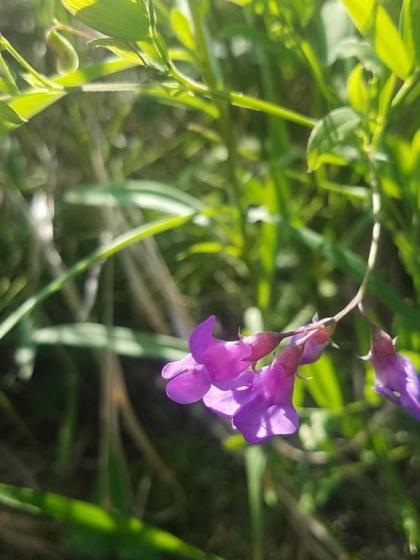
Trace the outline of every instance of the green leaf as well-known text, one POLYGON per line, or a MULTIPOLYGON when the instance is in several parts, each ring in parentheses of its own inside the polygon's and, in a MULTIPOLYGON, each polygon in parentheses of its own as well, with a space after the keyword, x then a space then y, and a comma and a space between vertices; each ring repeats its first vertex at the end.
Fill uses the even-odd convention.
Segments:
POLYGON ((343 40, 335 48, 336 58, 343 59, 347 59, 353 57, 357 58, 367 70, 378 76, 383 75, 386 68, 379 59, 368 42, 355 37, 351 37, 343 40))
POLYGON ((86 271, 96 263, 107 259, 122 250, 142 240, 150 237, 162 232, 167 231, 180 226, 191 220, 192 214, 185 216, 180 216, 158 220, 154 222, 146 224, 120 235, 107 245, 99 248, 94 251, 88 256, 81 260, 71 267, 63 274, 48 284, 42 289, 28 299, 22 304, 0 324, 0 340, 21 320, 34 310, 43 301, 53 294, 61 290, 63 286, 71 279, 86 271))
POLYGON ((203 112, 214 118, 219 117, 219 112, 214 102, 210 101, 206 101, 195 95, 190 92, 180 90, 178 84, 177 84, 175 89, 172 84, 167 85, 165 84, 161 86, 146 86, 140 89, 141 94, 158 100, 167 105, 174 107, 184 107, 198 110, 203 112))
POLYGON ((359 63, 352 70, 349 75, 347 82, 347 93, 350 104, 356 110, 362 113, 367 113, 369 108, 369 93, 367 85, 364 79, 364 74, 363 65, 359 63))
POLYGON ((195 48, 195 44, 189 21, 185 15, 180 11, 176 9, 172 9, 170 20, 171 22, 171 26, 175 34, 178 39, 187 49, 194 50, 195 48))
POLYGON ((94 504, 69 498, 53 493, 36 491, 29 488, 19 487, 0 483, 0 502, 10 507, 36 514, 42 514, 88 530, 93 533, 101 534, 105 537, 111 537, 116 545, 138 549, 149 548, 177 558, 185 558, 193 560, 223 560, 216 556, 207 554, 167 532, 143 523, 140 519, 108 511, 94 504))
MULTIPOLYGON (((66 95, 66 92, 40 92, 36 90, 30 90, 12 98, 8 103, 9 108, 21 118, 19 122, 8 122, 3 125, 0 122, 0 135, 10 131, 44 110, 66 95)), ((101 77, 108 76, 120 71, 130 68, 139 64, 129 60, 115 59, 111 59, 106 61, 79 69, 75 71, 54 79, 57 84, 67 87, 76 87, 95 80, 101 77)), ((0 102, 0 107, 3 102, 0 102)))
POLYGON ((0 101, 0 126, 4 125, 13 125, 18 126, 24 123, 25 119, 15 111, 15 109, 9 104, 4 101, 0 101))
POLYGON ((415 67, 420 66, 420 2, 417 0, 404 0, 401 12, 401 23, 400 25, 405 46, 413 62, 415 67))
POLYGON ((170 361, 174 361, 182 358, 188 350, 184 340, 168 336, 137 332, 131 329, 122 327, 108 327, 102 324, 90 323, 77 323, 73 324, 53 326, 37 330, 32 333, 30 340, 31 344, 52 346, 56 345, 103 350, 107 349, 117 354, 130 357, 142 358, 153 358, 170 361))
POLYGON ((323 29, 324 35, 326 55, 326 63, 331 66, 335 61, 337 57, 337 48, 340 43, 352 34, 354 33, 354 29, 345 9, 339 0, 329 0, 323 4, 320 13, 320 17, 323 29))
POLYGON ((76 70, 79 65, 79 58, 77 53, 71 42, 63 35, 54 29, 51 29, 47 36, 47 45, 52 50, 56 57, 57 61, 57 69, 60 74, 65 74, 76 70))
POLYGON ((134 41, 141 40, 147 38, 149 25, 146 10, 142 2, 135 0, 62 0, 63 5, 75 16, 92 28, 108 36, 134 41))
POLYGON ((118 184, 109 184, 101 186, 94 185, 90 185, 67 191, 65 195, 64 200, 69 203, 104 207, 127 206, 131 206, 155 210, 174 215, 183 215, 202 210, 203 206, 199 200, 188 194, 174 187, 153 181, 127 181, 129 182, 118 184))
POLYGON ((401 79, 405 79, 409 77, 411 70, 411 64, 406 49, 397 29, 392 20, 382 5, 376 0, 342 0, 349 14, 355 25, 362 34, 367 37, 372 44, 379 58, 401 79))
POLYGON ((100 38, 92 41, 91 40, 89 44, 94 47, 101 47, 107 49, 119 57, 129 60, 138 65, 142 65, 142 61, 138 53, 129 43, 125 41, 120 39, 110 38, 100 38))
POLYGON ((343 107, 332 111, 319 121, 311 133, 308 141, 307 152, 308 169, 311 171, 318 169, 324 161, 329 161, 329 157, 335 148, 341 143, 356 129, 359 124, 361 119, 359 115, 349 107, 343 107))
POLYGON ((305 383, 306 387, 316 403, 320 407, 332 410, 338 410, 342 408, 343 404, 343 400, 342 393, 337 374, 333 363, 329 355, 323 354, 315 363, 308 364, 301 368, 301 372, 302 376, 310 378, 305 383))

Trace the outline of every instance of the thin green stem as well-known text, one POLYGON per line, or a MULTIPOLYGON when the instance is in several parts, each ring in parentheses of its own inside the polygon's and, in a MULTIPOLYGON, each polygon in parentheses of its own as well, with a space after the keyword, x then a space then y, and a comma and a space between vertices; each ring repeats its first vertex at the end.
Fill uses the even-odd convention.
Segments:
POLYGON ((57 90, 61 91, 62 87, 55 82, 49 79, 45 76, 40 73, 28 63, 24 57, 18 52, 4 36, 0 34, 0 50, 4 49, 28 72, 33 76, 33 78, 49 90, 57 90))
POLYGON ((340 311, 333 317, 336 322, 340 320, 356 307, 363 302, 366 292, 368 284, 376 263, 378 252, 381 229, 380 217, 381 205, 381 198, 375 163, 373 159, 373 155, 371 151, 368 155, 369 169, 369 174, 372 193, 372 211, 374 223, 373 225, 371 242, 366 269, 365 273, 359 288, 353 299, 340 311))
POLYGON ((402 103, 410 92, 418 82, 418 75, 415 74, 402 84, 402 85, 394 97, 391 104, 392 108, 395 108, 402 104, 402 103))
POLYGON ((8 92, 12 95, 16 95, 19 91, 14 78, 0 51, 0 70, 2 70, 6 84, 7 84, 8 92))

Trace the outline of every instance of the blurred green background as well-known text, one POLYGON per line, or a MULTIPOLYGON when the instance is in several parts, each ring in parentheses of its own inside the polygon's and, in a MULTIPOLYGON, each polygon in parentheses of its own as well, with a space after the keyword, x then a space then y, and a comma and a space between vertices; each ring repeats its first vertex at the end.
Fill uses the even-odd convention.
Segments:
POLYGON ((378 260, 365 304, 374 319, 398 339, 398 349, 420 364, 420 251, 420 156, 418 58, 420 9, 416 1, 359 2, 332 0, 258 0, 169 2, 95 1, 99 11, 76 13, 85 0, 63 2, 48 0, 2 0, 0 4, 0 334, 1 369, 0 384, 0 552, 2 559, 80 559, 195 558, 315 560, 340 559, 393 560, 419 557, 420 439, 416 421, 372 392, 373 371, 357 357, 369 351, 369 332, 357 313, 350 315, 336 328, 335 343, 318 362, 302 368, 294 396, 302 417, 298 434, 251 448, 225 424, 198 405, 182 407, 167 400, 159 373, 163 365, 184 355, 187 335, 195 324, 214 312, 220 318, 218 335, 227 339, 260 329, 283 330, 308 322, 317 311, 322 318, 333 315, 352 298, 364 274, 372 222, 366 146, 373 151, 381 191, 383 232, 378 260))

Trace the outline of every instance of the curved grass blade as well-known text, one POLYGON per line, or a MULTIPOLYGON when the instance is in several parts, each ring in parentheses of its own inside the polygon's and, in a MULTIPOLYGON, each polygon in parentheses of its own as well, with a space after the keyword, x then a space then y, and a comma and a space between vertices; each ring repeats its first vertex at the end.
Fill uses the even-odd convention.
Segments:
POLYGON ((120 355, 131 357, 137 357, 155 358, 170 361, 180 360, 188 350, 185 341, 174 337, 140 332, 124 327, 108 327, 102 324, 92 323, 76 323, 71 324, 48 327, 37 330, 32 333, 30 343, 37 345, 63 345, 78 348, 85 348, 101 350, 106 349, 120 355))
POLYGON ((51 295, 61 290, 61 289, 66 282, 84 272, 96 263, 107 259, 122 250, 142 240, 162 232, 167 231, 185 224, 192 219, 192 212, 190 215, 167 218, 150 223, 131 230, 119 236, 106 246, 98 248, 89 255, 75 264, 59 277, 48 284, 33 296, 29 298, 0 324, 0 340, 21 320, 30 313, 43 301, 51 295))
POLYGON ((128 181, 123 183, 112 183, 104 185, 88 185, 66 191, 64 199, 67 203, 105 207, 129 206, 155 210, 174 215, 183 215, 202 210, 203 206, 200 200, 172 186, 152 181, 128 181))
POLYGON ((208 554, 167 532, 145 524, 139 519, 108 511, 94 504, 61 496, 57 494, 39 492, 29 488, 0 484, 0 502, 8 506, 36 514, 43 514, 83 528, 95 533, 110 537, 125 548, 129 545, 141 549, 147 548, 161 552, 177 558, 184 558, 194 560, 222 560, 220 557, 208 554))

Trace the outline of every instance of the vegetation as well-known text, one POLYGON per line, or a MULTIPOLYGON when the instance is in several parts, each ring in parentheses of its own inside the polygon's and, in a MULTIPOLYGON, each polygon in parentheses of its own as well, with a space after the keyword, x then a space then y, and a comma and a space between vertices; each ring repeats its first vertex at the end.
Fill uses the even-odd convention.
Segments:
POLYGON ((2 0, 0 7, 0 330, 1 374, 0 549, 7 559, 89 558, 126 560, 135 558, 357 560, 416 558, 420 545, 420 437, 416 420, 372 390, 374 374, 371 364, 358 358, 369 353, 371 332, 356 306, 363 300, 368 316, 397 339, 398 350, 420 367, 420 142, 419 121, 420 9, 417 0, 214 0, 2 0), (333 342, 318 360, 302 367, 292 399, 300 414, 300 427, 292 437, 276 437, 263 445, 247 445, 242 436, 199 404, 181 408, 167 399, 160 373, 165 363, 183 358, 193 326, 214 313, 219 318, 218 335, 226 340, 261 331, 291 331, 311 321, 316 312, 322 318, 340 315, 333 342))

